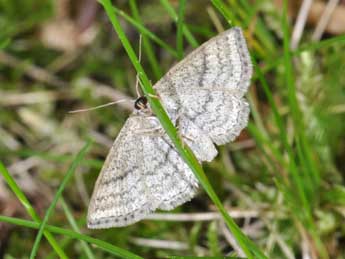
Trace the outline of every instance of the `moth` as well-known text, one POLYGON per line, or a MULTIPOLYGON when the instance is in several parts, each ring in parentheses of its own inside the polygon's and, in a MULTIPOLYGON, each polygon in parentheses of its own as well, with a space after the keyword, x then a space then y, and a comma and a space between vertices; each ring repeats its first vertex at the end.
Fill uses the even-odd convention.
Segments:
MULTIPOLYGON (((249 87, 252 74, 252 66, 247 46, 241 28, 235 27, 214 37, 192 52, 168 71, 154 86, 162 104, 173 123, 178 124, 178 130, 185 144, 189 146, 200 162, 213 160, 217 154, 216 145, 223 145, 235 139, 247 124, 249 113, 249 107, 244 97, 249 87)), ((173 144, 163 129, 158 119, 152 112, 146 98, 142 96, 137 99, 134 106, 134 110, 119 133, 108 155, 95 185, 88 211, 87 223, 89 228, 104 228, 126 226, 143 219, 149 214, 158 209, 163 210, 170 210, 192 199, 196 194, 198 187, 198 181, 191 170, 179 155, 173 144)))

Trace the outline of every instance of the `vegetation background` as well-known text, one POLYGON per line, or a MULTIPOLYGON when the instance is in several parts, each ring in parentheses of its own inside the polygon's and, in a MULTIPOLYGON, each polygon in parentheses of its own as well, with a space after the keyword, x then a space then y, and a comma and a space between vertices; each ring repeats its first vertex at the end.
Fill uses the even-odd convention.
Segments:
POLYGON ((186 259, 186 255, 203 256, 247 256, 253 258, 265 258, 260 251, 270 258, 345 258, 345 207, 344 168, 345 56, 345 1, 311 1, 187 0, 112 1, 85 1, 0 0, 0 158, 0 173, 0 257, 8 259, 17 258, 112 258, 116 256, 124 258, 165 258, 173 254, 186 259), (118 19, 129 43, 139 52, 139 34, 143 35, 141 64, 152 83, 156 82, 171 66, 198 45, 231 26, 242 26, 256 67, 248 97, 251 105, 251 120, 248 127, 234 143, 219 147, 220 154, 215 161, 202 165, 211 185, 202 185, 216 190, 216 196, 210 199, 202 189, 196 198, 171 213, 155 213, 151 218, 125 228, 91 231, 86 228, 85 217, 91 191, 108 150, 132 109, 130 102, 85 113, 69 114, 71 110, 100 105, 110 101, 136 98, 135 83, 137 73, 124 49, 130 46, 122 43, 109 20, 118 19), (220 199, 226 209, 252 243, 237 231, 230 232, 224 222, 231 226, 231 222, 219 214, 213 199, 220 199), (110 10, 114 16, 109 18, 104 9, 110 10))

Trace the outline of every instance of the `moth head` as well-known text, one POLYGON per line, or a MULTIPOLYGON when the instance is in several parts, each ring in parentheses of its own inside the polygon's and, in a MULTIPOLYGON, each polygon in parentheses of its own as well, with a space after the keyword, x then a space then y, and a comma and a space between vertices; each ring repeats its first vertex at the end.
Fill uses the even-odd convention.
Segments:
POLYGON ((146 114, 147 113, 151 113, 151 109, 150 109, 148 101, 146 97, 144 96, 140 96, 140 97, 136 99, 134 103, 134 107, 138 113, 142 113, 146 114))

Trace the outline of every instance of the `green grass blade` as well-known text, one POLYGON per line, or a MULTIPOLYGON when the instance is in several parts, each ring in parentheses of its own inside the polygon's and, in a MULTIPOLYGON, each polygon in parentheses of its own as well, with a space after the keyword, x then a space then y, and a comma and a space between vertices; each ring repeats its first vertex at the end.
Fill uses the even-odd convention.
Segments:
POLYGON ((150 31, 144 26, 128 15, 123 11, 113 6, 113 11, 117 14, 124 18, 126 20, 136 28, 138 29, 138 30, 141 34, 146 36, 166 50, 175 57, 178 57, 177 52, 171 47, 166 43, 160 39, 160 38, 150 31))
POLYGON ((0 50, 3 49, 5 49, 10 43, 11 42, 10 38, 5 38, 7 39, 0 40, 0 50))
MULTIPOLYGON (((62 163, 69 162, 70 160, 70 156, 68 155, 58 155, 47 152, 35 151, 28 149, 21 149, 17 151, 7 151, 7 155, 8 154, 14 155, 25 158, 29 157, 34 156, 50 161, 52 161, 58 163, 62 163)), ((81 160, 81 164, 95 169, 99 169, 102 167, 103 163, 102 161, 90 158, 90 159, 82 161, 81 160)), ((0 150, 0 156, 5 155, 5 151, 0 150)))
MULTIPOLYGON (((41 221, 40 217, 32 206, 27 198, 23 192, 12 177, 6 168, 0 160, 0 171, 6 182, 25 208, 28 213, 38 225, 41 221)), ((67 255, 65 254, 63 250, 53 236, 48 231, 44 231, 43 233, 46 238, 55 251, 59 256, 60 258, 64 259, 68 259, 67 255)))
POLYGON ((249 92, 249 93, 247 96, 248 101, 250 106, 251 114, 256 125, 266 137, 268 134, 266 129, 264 125, 264 123, 257 106, 255 101, 253 92, 249 92))
POLYGON ((278 108, 274 100, 273 95, 272 93, 261 69, 258 65, 254 57, 252 57, 252 59, 254 67, 255 72, 260 82, 265 94, 269 104, 272 110, 275 122, 279 130, 280 136, 282 143, 286 146, 284 147, 289 148, 289 144, 287 138, 287 134, 285 130, 284 124, 280 114, 278 110, 278 108))
MULTIPOLYGON (((212 0, 212 3, 216 8, 222 15, 228 23, 230 26, 237 25, 241 25, 244 23, 239 21, 241 20, 236 16, 236 14, 234 11, 240 12, 237 7, 229 7, 221 0, 212 0)), ((253 46, 261 56, 265 56, 268 49, 263 48, 254 38, 251 43, 253 46)), ((256 33, 257 29, 253 32, 256 33)), ((262 34, 258 35, 261 36, 261 35, 262 34)))
POLYGON ((293 194, 298 195, 299 202, 303 204, 303 208, 305 208, 305 211, 300 211, 300 213, 306 212, 306 214, 310 215, 310 209, 304 193, 303 184, 298 180, 298 174, 299 174, 296 163, 294 153, 290 145, 287 137, 288 135, 285 129, 284 123, 278 110, 277 106, 274 101, 273 96, 269 88, 267 81, 264 76, 263 73, 254 58, 252 58, 256 74, 257 75, 266 96, 273 113, 274 120, 279 130, 280 139, 288 155, 289 160, 287 166, 292 176, 293 181, 296 186, 297 192, 293 194))
MULTIPOLYGON (((291 55, 293 56, 297 56, 306 51, 315 51, 320 49, 323 48, 329 47, 335 44, 339 43, 345 43, 345 35, 339 35, 341 36, 337 36, 317 42, 308 43, 301 46, 295 50, 291 51, 291 55)), ((280 64, 284 62, 284 56, 280 55, 278 56, 273 58, 268 61, 264 62, 266 63, 264 67, 262 69, 263 73, 266 73, 277 67, 280 64)), ((255 74, 253 80, 256 80, 257 76, 255 74)))
MULTIPOLYGON (((299 127, 299 124, 303 129, 303 123, 302 118, 297 99, 296 88, 294 83, 294 79, 293 75, 291 55, 290 49, 290 45, 289 30, 287 22, 287 18, 283 18, 283 27, 284 39, 283 41, 284 45, 284 65, 286 73, 285 74, 286 78, 286 82, 288 97, 289 102, 291 110, 292 118, 293 116, 295 126, 299 127)), ((285 17, 286 16, 284 12, 286 12, 286 7, 284 7, 284 8, 283 17, 285 17)))
MULTIPOLYGON (((247 128, 251 136, 255 139, 258 146, 262 151, 264 156, 268 159, 270 160, 270 157, 272 156, 274 157, 276 161, 273 161, 272 160, 272 165, 275 166, 277 165, 276 160, 277 161, 281 164, 287 167, 287 165, 282 154, 279 151, 272 143, 272 141, 262 132, 260 128, 256 127, 253 123, 249 123, 247 128), (266 153, 266 148, 270 151, 271 156, 269 156, 267 151, 266 153)), ((278 167, 276 172, 280 171, 278 167)))
POLYGON ((236 257, 230 256, 209 256, 205 257, 195 256, 167 256, 167 259, 247 259, 245 258, 236 257))
POLYGON ((175 20, 177 20, 177 15, 174 9, 169 2, 169 1, 164 0, 160 0, 160 1, 162 5, 166 10, 167 11, 169 16, 175 20))
POLYGON ((292 117, 296 134, 295 138, 297 145, 299 148, 300 161, 303 167, 307 170, 307 173, 312 175, 302 179, 300 174, 293 175, 295 183, 300 190, 303 208, 306 212, 304 221, 311 235, 319 253, 322 258, 328 258, 327 252, 320 238, 317 233, 315 225, 313 221, 311 204, 307 199, 307 197, 312 197, 316 194, 314 190, 310 193, 306 193, 307 190, 305 186, 313 187, 312 177, 317 178, 319 174, 313 160, 308 160, 312 157, 308 154, 310 151, 309 142, 305 135, 304 130, 305 130, 303 116, 298 103, 295 83, 294 82, 294 74, 292 66, 292 58, 290 48, 290 41, 287 8, 287 0, 284 0, 282 21, 284 50, 284 61, 287 90, 288 90, 288 99, 292 117))
POLYGON ((216 221, 212 221, 208 226, 207 235, 206 233, 207 240, 207 244, 209 248, 210 252, 212 256, 221 256, 220 246, 218 236, 218 228, 217 223, 216 221))
MULTIPOLYGON (((82 233, 81 232, 70 209, 63 198, 62 196, 60 199, 60 201, 61 205, 65 213, 66 217, 70 224, 73 230, 74 231, 78 233, 82 233)), ((84 241, 81 241, 81 245, 87 258, 90 259, 96 259, 96 258, 88 244, 84 241)))
MULTIPOLYGON (((187 26, 184 24, 182 29, 183 31, 183 33, 190 45, 194 48, 195 48, 200 45, 199 44, 198 42, 192 34, 187 26)), ((168 0, 160 0, 160 1, 163 6, 167 11, 170 17, 176 22, 178 22, 178 16, 174 9, 168 0)))
POLYGON ((184 19, 184 15, 186 3, 186 0, 180 0, 179 3, 178 15, 177 24, 177 30, 176 43, 176 47, 178 55, 178 57, 180 60, 182 59, 184 55, 183 46, 183 33, 184 19))
MULTIPOLYGON (((46 228, 48 231, 56 234, 60 234, 68 237, 87 242, 96 246, 101 249, 121 258, 132 259, 145 259, 137 255, 128 251, 115 246, 111 244, 98 239, 69 230, 49 225, 47 225, 46 228)), ((30 221, 12 217, 0 216, 0 221, 30 228, 37 229, 40 227, 40 224, 37 222, 30 221)))
POLYGON ((296 55, 301 53, 305 51, 313 51, 318 50, 321 48, 323 48, 331 46, 337 43, 345 43, 345 35, 339 35, 341 36, 337 36, 327 39, 317 42, 308 43, 301 46, 297 49, 291 52, 292 55, 296 55))
MULTIPOLYGON (((158 80, 162 77, 163 73, 154 53, 154 51, 150 41, 146 35, 142 35, 142 42, 144 50, 148 58, 148 60, 152 68, 154 74, 156 78, 156 80, 158 80)), ((130 0, 129 2, 132 14, 136 21, 144 26, 139 13, 137 5, 137 0, 130 0)))
POLYGON ((248 258, 266 258, 263 254, 243 233, 226 211, 211 185, 210 184, 201 166, 188 146, 182 143, 182 141, 176 129, 172 123, 158 99, 150 97, 150 95, 156 95, 151 84, 137 58, 135 53, 126 36, 114 12, 112 12, 112 5, 110 0, 101 0, 100 2, 103 6, 129 57, 136 70, 141 80, 143 91, 148 97, 152 110, 159 120, 162 126, 172 141, 181 156, 194 173, 207 193, 222 215, 227 225, 248 258))
MULTIPOLYGON (((288 100, 291 111, 292 118, 294 123, 296 134, 303 134, 304 127, 303 125, 304 123, 297 99, 296 86, 295 88, 294 79, 292 65, 292 59, 290 50, 290 46, 289 29, 287 19, 287 3, 288 2, 284 1, 284 6, 283 10, 282 23, 284 37, 283 41, 284 49, 284 56, 285 78, 287 88, 288 100)), ((299 188, 300 197, 303 207, 306 211, 305 216, 311 220, 311 209, 307 200, 305 190, 299 173, 295 173, 297 174, 293 174, 293 178, 297 187, 299 188)))
POLYGON ((258 11, 257 9, 261 3, 258 1, 252 3, 246 0, 241 0, 239 1, 232 1, 237 3, 240 2, 244 8, 246 13, 248 14, 245 20, 247 25, 250 26, 249 22, 254 21, 252 20, 256 19, 256 21, 254 33, 263 46, 266 51, 266 54, 273 54, 276 47, 274 43, 275 41, 274 37, 266 25, 263 21, 261 17, 257 15, 258 11))
POLYGON ((233 26, 234 22, 237 23, 237 19, 233 14, 225 5, 221 0, 211 0, 212 3, 222 15, 226 20, 229 25, 232 26, 233 26))
MULTIPOLYGON (((75 241, 70 237, 66 236, 62 236, 60 240, 59 241, 59 245, 65 250, 67 250, 69 246, 73 242, 75 241)), ((55 259, 57 258, 54 251, 52 251, 43 259, 55 259)))
POLYGON ((74 173, 76 169, 80 162, 84 157, 91 144, 91 141, 88 141, 76 156, 67 172, 62 181, 60 186, 57 191, 42 221, 37 235, 30 255, 30 259, 34 259, 36 256, 39 246, 43 233, 44 230, 49 218, 53 211, 56 205, 58 200, 62 194, 63 191, 68 182, 74 173))

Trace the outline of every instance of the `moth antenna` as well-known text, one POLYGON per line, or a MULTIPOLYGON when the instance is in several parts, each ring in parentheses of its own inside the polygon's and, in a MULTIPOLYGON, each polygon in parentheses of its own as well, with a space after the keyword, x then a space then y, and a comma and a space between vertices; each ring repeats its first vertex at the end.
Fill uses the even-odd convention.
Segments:
POLYGON ((68 111, 68 113, 76 113, 89 111, 98 109, 109 106, 120 103, 128 101, 133 102, 134 102, 134 100, 123 99, 116 101, 107 103, 105 104, 94 107, 84 109, 80 109, 76 110, 68 111))
MULTIPOLYGON (((140 34, 139 39, 139 53, 138 55, 139 63, 141 63, 142 49, 142 34, 140 34)), ((141 95, 139 89, 139 77, 137 72, 136 77, 136 84, 135 86, 138 99, 141 95)))

